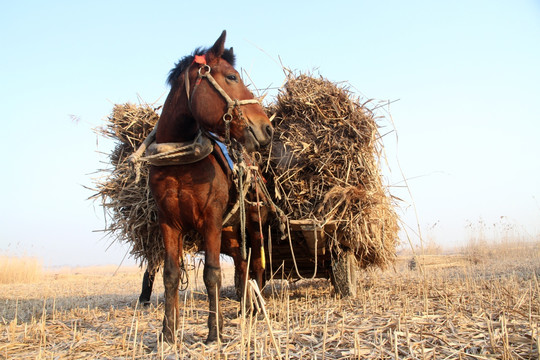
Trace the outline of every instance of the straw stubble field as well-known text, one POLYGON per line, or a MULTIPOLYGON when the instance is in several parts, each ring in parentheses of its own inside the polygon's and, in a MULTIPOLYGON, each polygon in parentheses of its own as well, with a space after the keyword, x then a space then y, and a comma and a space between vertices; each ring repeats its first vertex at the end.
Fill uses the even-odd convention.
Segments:
MULTIPOLYGON (((294 359, 339 359, 343 358, 410 359, 539 359, 540 290, 538 280, 540 273, 540 248, 536 245, 516 256, 491 256, 480 261, 472 261, 462 256, 421 258, 413 270, 408 258, 398 261, 392 270, 362 271, 362 285, 356 297, 342 299, 335 297, 327 280, 306 280, 286 286, 279 280, 265 290, 268 323, 262 313, 239 315, 241 305, 234 299, 233 270, 229 265, 224 272, 223 307, 225 318, 224 339, 222 343, 208 346, 202 343, 206 336, 207 303, 201 280, 191 279, 189 290, 181 293, 181 329, 178 335, 177 351, 180 358, 207 359, 273 359, 279 357, 294 359)), ((139 269, 123 269, 113 276, 114 268, 93 268, 45 275, 36 283, 0 285, 0 359, 36 359, 83 358, 116 359, 125 358, 142 359, 161 358, 160 354, 153 352, 161 326, 163 312, 161 279, 157 280, 151 307, 140 308, 136 305, 142 274, 139 269)))

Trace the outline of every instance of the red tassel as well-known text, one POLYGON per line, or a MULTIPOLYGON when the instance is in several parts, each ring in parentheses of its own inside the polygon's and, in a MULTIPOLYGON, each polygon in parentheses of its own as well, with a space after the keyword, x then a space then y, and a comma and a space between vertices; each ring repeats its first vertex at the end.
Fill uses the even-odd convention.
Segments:
POLYGON ((206 65, 206 59, 205 55, 195 55, 194 61, 192 62, 202 65, 206 65))

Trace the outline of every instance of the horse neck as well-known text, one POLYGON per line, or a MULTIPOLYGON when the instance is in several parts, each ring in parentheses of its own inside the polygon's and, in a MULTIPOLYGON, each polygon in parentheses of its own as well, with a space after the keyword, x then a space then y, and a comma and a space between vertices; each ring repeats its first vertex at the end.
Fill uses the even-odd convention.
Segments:
POLYGON ((174 86, 171 90, 164 104, 158 127, 156 134, 156 143, 177 142, 186 142, 194 139, 199 131, 199 126, 197 122, 193 117, 190 111, 185 89, 183 82, 174 86))

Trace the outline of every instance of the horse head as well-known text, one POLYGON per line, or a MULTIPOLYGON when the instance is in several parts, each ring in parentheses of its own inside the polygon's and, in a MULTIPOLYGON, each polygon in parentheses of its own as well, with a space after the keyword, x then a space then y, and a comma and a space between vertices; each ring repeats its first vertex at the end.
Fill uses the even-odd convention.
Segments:
POLYGON ((195 55, 192 63, 183 75, 191 113, 202 129, 216 134, 222 138, 226 143, 234 139, 243 145, 249 152, 256 151, 262 146, 269 144, 273 133, 273 128, 259 101, 255 99, 242 80, 240 74, 234 68, 234 56, 233 49, 224 49, 226 34, 224 30, 213 46, 201 55, 195 55))

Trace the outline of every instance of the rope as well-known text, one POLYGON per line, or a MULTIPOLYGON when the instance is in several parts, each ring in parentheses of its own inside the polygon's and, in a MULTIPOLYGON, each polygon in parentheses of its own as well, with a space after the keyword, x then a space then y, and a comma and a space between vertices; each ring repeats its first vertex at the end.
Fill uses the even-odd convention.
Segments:
POLYGON ((255 99, 239 100, 232 100, 229 96, 217 82, 210 73, 210 66, 206 65, 202 67, 201 66, 200 70, 206 67, 209 69, 204 73, 199 72, 199 76, 207 78, 207 79, 224 98, 226 100, 228 108, 231 109, 237 106, 248 104, 259 104, 259 101, 255 99))
POLYGON ((180 287, 179 291, 186 291, 189 285, 189 277, 187 273, 187 271, 185 267, 184 256, 181 257, 180 270, 180 287))
POLYGON ((267 201, 271 205, 270 210, 275 214, 277 219, 279 223, 279 228, 282 235, 282 240, 285 236, 286 224, 288 225, 288 218, 284 211, 279 208, 272 199, 272 198, 265 184, 260 177, 257 177, 257 183, 260 187, 267 201))
POLYGON ((318 267, 318 254, 317 247, 318 241, 316 224, 316 220, 312 220, 314 221, 314 225, 315 247, 315 263, 314 272, 311 278, 306 278, 301 275, 298 269, 298 267, 295 256, 290 232, 290 228, 288 218, 287 220, 287 227, 289 243, 290 248, 294 266, 296 273, 299 278, 299 280, 304 280, 308 279, 310 280, 315 279, 317 273, 318 267))
POLYGON ((239 167, 238 188, 238 195, 240 206, 240 220, 241 242, 241 253, 242 259, 246 260, 247 258, 246 230, 246 219, 245 202, 245 198, 243 190, 244 189, 243 182, 243 174, 244 176, 243 166, 239 167))
POLYGON ((260 247, 260 250, 261 262, 263 270, 266 268, 266 262, 264 250, 264 241, 262 225, 261 208, 262 205, 259 198, 259 187, 258 182, 256 182, 255 187, 256 197, 258 217, 259 229, 259 237, 258 241, 260 241, 260 245, 257 243, 260 247))
POLYGON ((156 135, 159 119, 152 130, 139 147, 135 152, 128 157, 127 161, 131 164, 134 169, 136 176, 135 182, 139 182, 140 178, 140 167, 141 165, 139 161, 142 155, 150 144, 154 141, 156 135))

